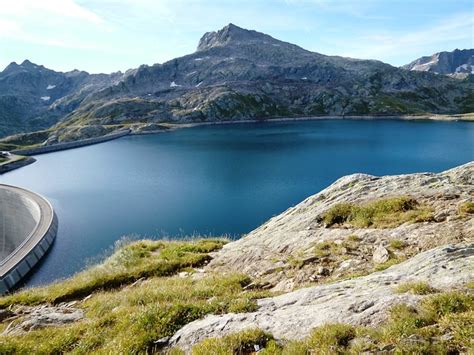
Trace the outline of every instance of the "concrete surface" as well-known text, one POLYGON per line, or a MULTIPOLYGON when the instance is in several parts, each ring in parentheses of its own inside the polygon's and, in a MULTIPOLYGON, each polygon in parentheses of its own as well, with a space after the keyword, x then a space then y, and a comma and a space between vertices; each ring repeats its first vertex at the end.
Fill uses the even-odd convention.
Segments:
POLYGON ((4 294, 15 286, 36 264, 47 251, 54 240, 57 232, 57 218, 51 205, 46 199, 30 191, 17 187, 6 185, 0 185, 0 294, 4 294))

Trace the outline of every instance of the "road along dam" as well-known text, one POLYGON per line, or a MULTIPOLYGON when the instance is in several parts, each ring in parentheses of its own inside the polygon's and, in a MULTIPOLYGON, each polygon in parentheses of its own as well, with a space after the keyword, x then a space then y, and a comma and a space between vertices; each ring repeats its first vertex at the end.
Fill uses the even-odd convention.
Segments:
POLYGON ((0 295, 4 294, 13 288, 21 279, 27 275, 45 254, 53 242, 57 232, 58 222, 51 204, 44 197, 22 188, 0 184, 0 295))

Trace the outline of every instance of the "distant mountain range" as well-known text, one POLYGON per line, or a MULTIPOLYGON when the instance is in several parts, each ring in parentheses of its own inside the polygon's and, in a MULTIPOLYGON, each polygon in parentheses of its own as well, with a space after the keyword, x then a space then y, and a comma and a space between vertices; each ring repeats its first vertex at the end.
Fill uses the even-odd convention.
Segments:
MULTIPOLYGON (((216 32, 208 32, 200 39, 196 52, 161 64, 143 65, 126 73, 90 74, 82 71, 56 72, 25 60, 22 64, 11 63, 0 75, 0 136, 48 128, 56 124, 55 129, 66 130, 84 126, 125 125, 134 123, 171 122, 175 123, 321 115, 387 115, 429 113, 461 113, 474 111, 474 75, 461 80, 430 73, 463 70, 463 65, 472 65, 472 49, 470 62, 447 60, 449 68, 445 64, 444 54, 438 54, 437 64, 428 70, 416 71, 428 66, 425 57, 401 69, 375 60, 364 60, 322 55, 273 38, 268 35, 230 24, 216 32)), ((56 136, 47 143, 61 141, 61 136, 56 136)), ((459 58, 455 50, 453 57, 459 58)))
POLYGON ((471 74, 474 74, 474 49, 467 49, 461 50, 457 49, 451 52, 442 52, 436 53, 430 56, 424 56, 402 67, 409 70, 432 72, 439 74, 451 74, 463 78, 471 74))
POLYGON ((474 73, 474 49, 465 49, 461 50, 457 49, 451 52, 442 52, 436 53, 431 56, 422 57, 402 67, 409 70, 423 71, 432 72, 432 73, 452 75, 459 78, 464 78, 474 73))

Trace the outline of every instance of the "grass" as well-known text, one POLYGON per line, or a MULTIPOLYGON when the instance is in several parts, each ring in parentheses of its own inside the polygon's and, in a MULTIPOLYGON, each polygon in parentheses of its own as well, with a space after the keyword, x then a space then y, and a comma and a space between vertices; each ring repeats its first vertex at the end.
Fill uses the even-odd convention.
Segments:
POLYGON ((405 260, 405 257, 403 256, 396 257, 396 256, 391 255, 389 259, 386 262, 375 265, 374 270, 375 271, 382 271, 392 266, 400 263, 405 260))
POLYGON ((407 246, 406 242, 399 240, 393 239, 395 240, 390 240, 389 245, 389 247, 393 249, 400 250, 406 247, 407 246))
POLYGON ((334 256, 339 255, 342 253, 343 249, 342 245, 339 245, 332 241, 324 241, 326 242, 321 242, 316 244, 314 247, 314 252, 315 256, 320 257, 334 256))
MULTIPOLYGON (((417 308, 401 304, 393 306, 390 311, 388 320, 376 328, 361 326, 354 326, 343 324, 326 324, 312 330, 309 336, 301 340, 282 342, 274 342, 270 334, 254 331, 256 340, 263 333, 267 339, 266 347, 259 353, 264 354, 298 355, 317 354, 343 354, 376 353, 387 347, 391 348, 390 353, 403 354, 446 354, 469 353, 474 346, 474 295, 461 291, 453 291, 427 296, 422 300, 417 308)), ((194 352, 194 350, 206 349, 205 354, 240 354, 235 349, 227 346, 225 352, 219 352, 224 348, 224 344, 237 343, 234 339, 242 338, 248 339, 249 330, 245 333, 233 334, 220 339, 209 339, 202 342, 193 347, 193 354, 204 354, 204 352, 194 352)))
POLYGON ((214 355, 239 354, 252 354, 263 348, 267 348, 262 354, 271 354, 272 349, 277 349, 277 345, 274 341, 272 336, 258 329, 249 329, 238 333, 232 334, 223 338, 211 338, 205 340, 193 347, 192 352, 193 355, 208 355, 210 354, 214 355))
POLYGON ((323 216, 323 221, 327 227, 338 225, 348 225, 357 228, 392 228, 400 225, 404 223, 413 223, 432 220, 432 209, 417 202, 414 198, 405 196, 394 197, 375 200, 364 204, 359 205, 350 203, 343 203, 337 204, 330 208, 323 216))
MULTIPOLYGON (((256 309, 255 299, 269 295, 268 291, 244 291, 243 287, 251 282, 247 276, 236 274, 227 274, 223 275, 209 274, 197 279, 178 277, 173 274, 184 269, 192 271, 189 266, 206 259, 207 253, 223 245, 223 240, 201 240, 189 242, 162 242, 142 241, 122 246, 103 264, 105 276, 100 276, 99 266, 53 286, 21 292, 0 299, 3 306, 25 304, 38 303, 74 295, 83 294, 82 290, 86 289, 93 292, 91 297, 80 301, 76 305, 84 310, 85 319, 70 325, 33 330, 22 335, 3 336, 0 345, 0 354, 33 353, 62 353, 67 352, 84 354, 93 353, 145 353, 159 350, 154 342, 163 337, 172 335, 185 324, 211 313, 218 314, 233 312, 248 312, 256 309), (148 276, 134 284, 123 284, 119 287, 105 288, 103 280, 112 280, 113 271, 123 281, 124 269, 134 270, 125 278, 129 282, 144 274, 148 276), (99 286, 92 290, 91 284, 99 286)), ((0 332, 5 328, 7 324, 0 324, 0 332)))
POLYGON ((426 295, 438 292, 435 288, 431 287, 428 283, 419 281, 421 282, 409 282, 401 284, 396 288, 396 292, 399 293, 405 293, 409 292, 418 295, 426 295))
POLYGON ((354 235, 347 237, 343 242, 339 244, 332 241, 328 241, 320 242, 315 245, 313 249, 314 255, 318 257, 339 256, 345 254, 349 251, 356 250, 358 247, 361 239, 354 235))
POLYGON ((142 277, 163 276, 168 276, 189 267, 196 267, 202 265, 211 259, 208 253, 221 248, 227 242, 222 239, 208 239, 190 242, 141 241, 125 245, 123 241, 116 244, 116 250, 112 256, 102 263, 77 274, 71 278, 45 287, 31 289, 16 293, 10 296, 0 298, 0 309, 12 304, 21 304, 32 305, 46 302, 55 303, 72 300, 86 296, 93 292, 117 288, 134 282, 142 277))
POLYGON ((472 214, 474 214, 474 202, 470 201, 466 202, 465 202, 459 205, 458 210, 458 214, 462 216, 466 216, 472 214))

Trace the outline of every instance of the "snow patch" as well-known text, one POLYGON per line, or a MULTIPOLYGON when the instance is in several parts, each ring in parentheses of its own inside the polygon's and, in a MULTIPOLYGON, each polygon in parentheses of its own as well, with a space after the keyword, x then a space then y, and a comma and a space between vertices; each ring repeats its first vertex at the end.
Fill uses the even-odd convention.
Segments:
POLYGON ((181 85, 176 84, 175 81, 173 81, 170 83, 170 87, 180 87, 181 85))
POLYGON ((197 61, 201 61, 205 59, 203 58, 196 58, 193 60, 197 61))
POLYGON ((43 96, 39 98, 44 101, 49 101, 50 100, 50 96, 43 96))
POLYGON ((438 62, 438 60, 436 59, 425 63, 419 64, 414 65, 412 69, 413 70, 415 70, 424 71, 428 69, 426 68, 433 64, 437 64, 438 62))
POLYGON ((198 73, 197 72, 197 71, 192 71, 194 72, 191 72, 185 75, 188 76, 198 73))
POLYGON ((196 85, 195 86, 196 88, 200 86, 202 86, 200 85, 204 82, 202 81, 200 82, 196 85))
POLYGON ((303 80, 307 80, 309 78, 305 77, 300 78, 303 80))
POLYGON ((52 84, 48 85, 46 89, 49 90, 53 89, 57 86, 55 85, 50 85, 52 84))

